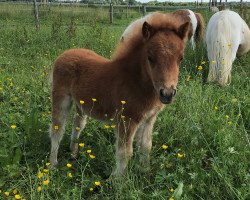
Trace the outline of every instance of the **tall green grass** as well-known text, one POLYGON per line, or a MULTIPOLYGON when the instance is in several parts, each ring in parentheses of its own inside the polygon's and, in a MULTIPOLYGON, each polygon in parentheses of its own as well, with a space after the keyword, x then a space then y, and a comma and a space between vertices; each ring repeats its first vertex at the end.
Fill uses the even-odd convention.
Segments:
MULTIPOLYGON (((55 170, 43 171, 47 166, 50 144, 48 132, 50 121, 50 90, 49 79, 53 62, 60 53, 67 49, 78 47, 91 49, 106 57, 110 57, 121 34, 132 18, 122 17, 116 20, 115 25, 109 25, 105 12, 91 15, 87 14, 81 16, 71 8, 64 10, 57 8, 51 8, 48 15, 41 12, 41 29, 38 33, 34 27, 31 11, 20 11, 23 7, 11 5, 7 10, 0 9, 0 23, 5 25, 0 30, 0 157, 0 199, 13 199, 15 190, 22 198, 29 199, 148 199, 162 199, 179 198, 187 200, 206 199, 250 199, 249 182, 249 168, 250 146, 249 141, 250 101, 249 66, 250 58, 248 54, 236 60, 233 65, 232 82, 230 86, 222 88, 216 85, 209 85, 205 82, 208 66, 205 47, 200 45, 195 52, 188 46, 180 70, 180 77, 176 101, 167 107, 158 117, 153 132, 153 148, 151 156, 151 168, 149 172, 143 173, 138 169, 137 156, 136 152, 130 163, 125 177, 120 179, 108 178, 115 164, 114 155, 114 145, 115 137, 112 129, 104 129, 102 123, 90 119, 79 141, 84 143, 79 160, 75 162, 70 161, 69 143, 71 126, 70 118, 59 152, 59 167, 55 170), (93 159, 89 158, 87 150, 92 150, 92 154, 97 156, 93 159), (67 168, 66 163, 71 163, 73 167, 67 168), (96 186, 94 182, 100 182, 101 186, 96 186), (168 145, 167 149, 162 148, 163 144, 168 145), (197 66, 202 66, 202 70, 198 70, 197 66)), ((211 14, 203 13, 207 20, 211 14)), ((141 15, 137 13, 134 17, 141 15)))

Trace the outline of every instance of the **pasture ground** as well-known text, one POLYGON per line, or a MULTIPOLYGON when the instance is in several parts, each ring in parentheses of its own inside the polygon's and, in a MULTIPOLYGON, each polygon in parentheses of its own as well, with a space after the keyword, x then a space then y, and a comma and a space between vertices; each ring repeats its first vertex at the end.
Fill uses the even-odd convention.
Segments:
MULTIPOLYGON (((11 199, 15 198, 32 199, 113 199, 121 200, 140 199, 146 200, 159 199, 183 199, 187 200, 208 199, 224 199, 229 200, 242 199, 250 199, 250 152, 249 133, 250 125, 249 68, 250 58, 249 53, 233 62, 232 82, 230 86, 222 88, 216 85, 209 85, 205 82, 208 66, 205 48, 201 44, 194 53, 188 45, 185 56, 180 68, 180 77, 176 101, 167 107, 159 116, 153 129, 153 147, 151 157, 151 170, 145 173, 139 172, 136 152, 130 163, 126 176, 120 179, 108 179, 115 164, 114 155, 114 134, 112 129, 105 129, 103 124, 94 120, 90 120, 78 141, 85 144, 81 149, 81 155, 78 161, 73 163, 70 159, 69 144, 71 126, 69 122, 60 148, 58 169, 53 171, 47 168, 50 145, 48 130, 50 122, 50 95, 49 76, 55 58, 66 49, 78 47, 91 49, 106 57, 110 57, 121 34, 130 21, 140 16, 138 12, 131 12, 127 19, 124 14, 115 16, 115 24, 108 24, 108 16, 105 11, 86 8, 83 13, 79 8, 74 10, 67 8, 62 9, 55 7, 50 8, 40 7, 41 30, 37 32, 34 28, 32 12, 28 6, 2 4, 0 8, 0 147, 0 199, 11 199), (90 159, 88 149, 95 158, 90 159)), ((204 17, 208 20, 210 13, 203 11, 204 17)))

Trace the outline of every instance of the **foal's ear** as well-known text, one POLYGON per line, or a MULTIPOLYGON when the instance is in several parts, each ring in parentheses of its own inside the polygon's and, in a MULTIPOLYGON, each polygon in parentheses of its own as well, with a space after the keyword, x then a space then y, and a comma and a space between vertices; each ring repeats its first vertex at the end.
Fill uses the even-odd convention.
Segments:
POLYGON ((187 39, 188 33, 190 29, 189 29, 191 24, 189 23, 191 22, 187 22, 183 24, 178 28, 177 33, 178 35, 181 39, 186 41, 187 39))
POLYGON ((155 32, 155 31, 152 26, 145 21, 143 24, 142 29, 142 34, 145 39, 149 39, 155 32))

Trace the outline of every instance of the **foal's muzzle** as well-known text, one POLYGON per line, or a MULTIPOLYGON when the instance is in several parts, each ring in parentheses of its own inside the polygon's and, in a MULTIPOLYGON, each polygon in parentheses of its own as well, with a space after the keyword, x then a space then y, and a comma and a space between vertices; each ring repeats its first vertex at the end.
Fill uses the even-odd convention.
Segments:
POLYGON ((167 104, 171 103, 173 98, 176 94, 176 89, 172 89, 172 87, 170 90, 162 89, 160 91, 160 100, 163 104, 167 104))

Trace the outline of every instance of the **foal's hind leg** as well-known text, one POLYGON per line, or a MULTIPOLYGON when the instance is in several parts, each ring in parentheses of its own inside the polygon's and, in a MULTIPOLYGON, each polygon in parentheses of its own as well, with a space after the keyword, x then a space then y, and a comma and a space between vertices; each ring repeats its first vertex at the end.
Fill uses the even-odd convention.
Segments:
POLYGON ((72 156, 73 158, 77 158, 78 150, 78 143, 76 141, 79 137, 81 132, 84 128, 86 124, 87 120, 87 116, 83 114, 79 108, 77 108, 77 113, 74 117, 73 127, 72 131, 71 140, 70 148, 72 152, 72 156))
POLYGON ((156 115, 155 115, 143 121, 140 126, 137 132, 135 137, 137 146, 138 147, 139 157, 140 155, 139 160, 142 167, 145 168, 149 167, 150 158, 150 154, 152 146, 152 130, 156 119, 156 115))
POLYGON ((52 166, 55 166, 57 163, 57 159, 58 151, 61 139, 62 139, 64 131, 65 131, 65 124, 66 118, 70 108, 71 104, 71 97, 69 96, 57 95, 53 93, 52 96, 52 102, 53 100, 52 107, 52 123, 50 128, 51 146, 50 162, 52 166))

